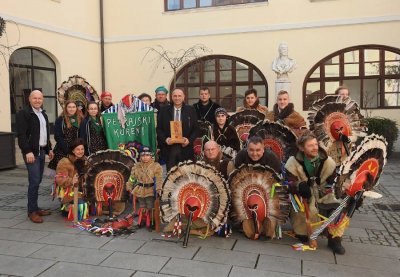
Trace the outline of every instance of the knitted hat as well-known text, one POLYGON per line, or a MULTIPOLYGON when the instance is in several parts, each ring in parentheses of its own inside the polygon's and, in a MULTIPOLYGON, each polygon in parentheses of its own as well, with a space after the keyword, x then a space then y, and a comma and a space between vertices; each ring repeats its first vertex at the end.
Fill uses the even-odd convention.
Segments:
POLYGON ((160 92, 162 92, 166 94, 168 94, 168 91, 166 87, 164 86, 160 86, 156 88, 155 91, 156 94, 160 92))
POLYGON ((102 100, 104 97, 108 97, 107 96, 112 98, 112 94, 110 92, 104 91, 103 93, 102 91, 101 98, 102 100))
POLYGON ((215 112, 215 117, 219 114, 226 114, 224 115, 228 116, 228 114, 225 108, 221 107, 220 107, 216 109, 215 112))
POLYGON ((140 156, 145 155, 152 155, 151 149, 149 147, 145 146, 141 148, 140 151, 140 156))

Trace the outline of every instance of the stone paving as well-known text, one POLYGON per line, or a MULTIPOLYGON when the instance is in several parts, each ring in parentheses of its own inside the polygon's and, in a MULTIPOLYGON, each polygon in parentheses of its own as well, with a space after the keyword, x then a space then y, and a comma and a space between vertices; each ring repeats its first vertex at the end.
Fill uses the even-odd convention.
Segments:
POLYGON ((183 248, 181 242, 177 243, 175 239, 165 240, 159 234, 141 229, 134 234, 117 237, 98 237, 72 227, 70 222, 65 222, 57 211, 58 205, 57 201, 51 201, 50 193, 51 179, 44 179, 40 191, 40 206, 53 209, 53 214, 45 219, 43 224, 33 224, 26 217, 26 198, 27 182, 26 171, 22 165, 12 170, 0 171, 0 276, 111 276, 115 277, 124 276, 246 276, 358 276, 399 276, 400 268, 400 160, 389 160, 381 179, 381 184, 377 191, 383 194, 383 198, 375 200, 366 200, 360 211, 356 211, 345 237, 346 254, 342 256, 335 255, 326 247, 327 241, 322 237, 318 239, 319 247, 316 251, 299 252, 292 250, 291 245, 298 242, 287 235, 282 240, 262 241, 253 241, 246 239, 241 233, 233 233, 230 238, 211 237, 204 240, 191 236, 187 249, 183 248))

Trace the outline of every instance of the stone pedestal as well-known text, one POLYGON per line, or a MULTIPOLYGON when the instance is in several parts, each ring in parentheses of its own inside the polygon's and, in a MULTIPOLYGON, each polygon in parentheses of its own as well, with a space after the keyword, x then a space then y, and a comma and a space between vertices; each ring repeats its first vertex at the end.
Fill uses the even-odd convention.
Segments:
POLYGON ((290 96, 291 88, 291 81, 285 80, 287 81, 280 80, 276 80, 275 83, 275 98, 276 98, 279 92, 279 91, 283 90, 288 92, 290 96))

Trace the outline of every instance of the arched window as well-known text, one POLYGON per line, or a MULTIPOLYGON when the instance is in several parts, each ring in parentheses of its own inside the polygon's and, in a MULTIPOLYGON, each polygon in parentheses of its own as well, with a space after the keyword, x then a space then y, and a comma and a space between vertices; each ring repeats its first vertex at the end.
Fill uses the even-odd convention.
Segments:
POLYGON ((49 118, 49 121, 52 127, 57 115, 56 86, 56 67, 54 62, 48 55, 41 51, 33 48, 20 48, 11 54, 9 65, 10 87, 10 97, 12 120, 12 130, 15 131, 16 127, 15 116, 18 111, 29 105, 29 95, 32 90, 37 89, 43 92, 44 98, 44 107, 49 118))
MULTIPOLYGON (((197 102, 199 98, 199 92, 200 88, 205 86, 209 88, 211 92, 211 98, 229 111, 235 111, 237 107, 243 106, 243 100, 245 91, 249 88, 256 88, 260 101, 265 106, 268 102, 268 85, 266 79, 260 70, 254 65, 242 59, 236 57, 223 55, 209 55, 193 61, 184 66, 177 74, 177 83, 176 87, 184 88, 187 103, 191 105, 197 102)), ((171 88, 175 87, 173 82, 171 88)))
POLYGON ((307 74, 303 86, 303 109, 307 111, 313 101, 326 95, 333 94, 338 86, 342 85, 349 86, 350 96, 360 104, 362 108, 375 109, 379 109, 400 108, 400 49, 379 45, 362 45, 343 49, 328 56, 316 64, 307 74))

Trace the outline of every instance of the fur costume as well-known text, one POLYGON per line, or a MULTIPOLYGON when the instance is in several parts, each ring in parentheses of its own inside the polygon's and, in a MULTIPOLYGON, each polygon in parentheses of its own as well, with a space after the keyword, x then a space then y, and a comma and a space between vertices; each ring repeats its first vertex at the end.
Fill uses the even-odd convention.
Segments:
MULTIPOLYGON (((74 155, 68 155, 68 157, 61 159, 57 166, 56 171, 55 182, 57 186, 57 195, 63 203, 66 203, 73 200, 72 197, 69 197, 67 191, 72 193, 72 182, 73 178, 78 172, 77 168, 74 163, 78 160, 76 158, 74 155)), ((84 162, 84 166, 86 169, 86 156, 81 160, 84 162)))
POLYGON ((273 121, 276 122, 280 122, 285 125, 289 127, 298 137, 302 134, 304 128, 305 130, 306 128, 306 123, 304 119, 299 113, 294 110, 294 106, 293 103, 289 103, 283 110, 279 110, 278 105, 276 104, 274 105, 273 110, 273 121))
MULTIPOLYGON (((153 224, 152 223, 158 222, 159 214, 155 214, 157 210, 155 208, 155 193, 154 189, 158 192, 161 190, 163 169, 159 163, 152 159, 148 162, 138 161, 133 167, 131 171, 131 175, 126 185, 126 190, 131 192, 133 195, 134 210, 136 213, 136 199, 138 200, 139 208, 137 212, 138 214, 138 225, 146 224, 144 225, 150 230, 153 224), (153 188, 155 184, 156 188, 153 188)), ((158 231, 158 225, 154 225, 158 231)))
POLYGON ((268 112, 268 107, 260 104, 259 99, 257 99, 255 103, 251 106, 250 106, 246 103, 246 99, 244 97, 243 102, 243 107, 241 107, 237 108, 236 112, 240 112, 248 109, 253 110, 257 110, 262 113, 266 116, 267 116, 268 112))
MULTIPOLYGON (((53 197, 57 196, 62 203, 61 208, 62 213, 68 213, 68 219, 72 219, 72 203, 74 196, 74 190, 72 182, 75 175, 82 176, 86 172, 87 164, 85 155, 82 159, 78 159, 73 155, 69 155, 66 157, 61 159, 58 164, 56 169, 55 182, 55 187, 53 193, 53 197)), ((87 204, 80 203, 78 207, 78 216, 79 220, 87 218, 88 214, 88 209, 87 204)), ((82 192, 79 192, 77 197, 82 198, 82 192)))
MULTIPOLYGON (((320 148, 319 151, 320 164, 316 169, 316 176, 309 176, 305 168, 303 152, 299 151, 296 155, 289 158, 285 165, 286 171, 286 177, 289 183, 290 189, 292 193, 298 193, 298 184, 303 181, 307 182, 310 177, 319 177, 319 181, 317 183, 311 190, 312 195, 309 200, 310 220, 312 224, 319 221, 318 215, 319 211, 318 208, 335 208, 339 202, 335 197, 331 186, 334 182, 334 179, 336 175, 336 165, 333 159, 328 156, 324 150, 320 148)), ((292 207, 290 215, 291 223, 295 233, 298 235, 307 235, 307 231, 305 213, 300 211, 296 213, 292 207)))
POLYGON ((229 161, 229 160, 224 158, 222 152, 220 152, 217 158, 213 160, 208 159, 205 155, 203 158, 203 161, 207 164, 212 166, 219 172, 220 172, 225 179, 226 180, 228 179, 227 168, 229 161))
POLYGON ((240 140, 236 131, 234 127, 229 125, 226 123, 223 128, 220 128, 217 123, 213 125, 213 135, 214 139, 219 145, 227 147, 230 147, 236 151, 240 151, 240 140))
POLYGON ((156 190, 159 191, 161 190, 162 182, 162 176, 163 170, 159 163, 152 160, 146 163, 142 162, 137 162, 133 167, 131 171, 131 175, 128 182, 126 184, 126 189, 132 192, 135 197, 142 198, 154 196, 153 186, 145 187, 141 185, 146 184, 151 184, 156 183, 156 190))

